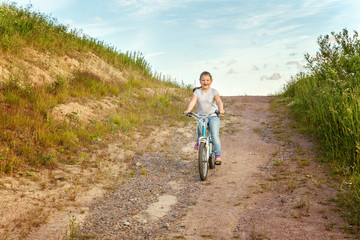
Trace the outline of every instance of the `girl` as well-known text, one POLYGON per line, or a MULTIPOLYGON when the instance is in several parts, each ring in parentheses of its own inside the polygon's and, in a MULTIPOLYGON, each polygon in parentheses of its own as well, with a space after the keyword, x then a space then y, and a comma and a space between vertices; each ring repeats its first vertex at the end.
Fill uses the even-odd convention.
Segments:
MULTIPOLYGON (((222 101, 217 91, 209 86, 212 84, 212 77, 209 72, 203 71, 200 76, 200 80, 201 88, 195 88, 191 101, 189 103, 187 108, 184 112, 184 114, 188 114, 193 108, 196 103, 197 107, 198 115, 203 116, 213 113, 218 109, 220 114, 224 114, 225 112, 222 101)), ((211 135, 214 145, 214 149, 216 157, 214 162, 218 165, 220 165, 222 161, 221 154, 221 146, 219 134, 220 128, 220 118, 217 116, 213 116, 208 118, 211 135)), ((198 151, 198 140, 194 147, 198 151)), ((200 132, 198 129, 198 137, 200 136, 200 132)))

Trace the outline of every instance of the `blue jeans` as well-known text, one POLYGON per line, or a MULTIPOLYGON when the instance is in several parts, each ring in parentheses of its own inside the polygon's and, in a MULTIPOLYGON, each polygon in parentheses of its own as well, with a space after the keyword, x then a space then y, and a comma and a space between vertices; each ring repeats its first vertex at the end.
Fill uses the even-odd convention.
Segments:
MULTIPOLYGON (((221 155, 221 145, 219 133, 220 131, 220 118, 216 116, 212 116, 212 117, 206 119, 206 123, 209 123, 209 126, 213 143, 214 147, 214 151, 216 155, 221 155)), ((201 125, 198 125, 198 139, 201 135, 201 125)))

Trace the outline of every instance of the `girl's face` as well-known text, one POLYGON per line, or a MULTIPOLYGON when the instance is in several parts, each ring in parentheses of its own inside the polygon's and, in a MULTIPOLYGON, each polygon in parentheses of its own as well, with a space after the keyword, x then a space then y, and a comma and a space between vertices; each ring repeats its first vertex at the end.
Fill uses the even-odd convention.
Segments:
POLYGON ((202 87, 203 91, 204 89, 205 91, 210 89, 210 86, 212 83, 211 77, 208 75, 203 75, 202 77, 201 75, 200 83, 202 87))

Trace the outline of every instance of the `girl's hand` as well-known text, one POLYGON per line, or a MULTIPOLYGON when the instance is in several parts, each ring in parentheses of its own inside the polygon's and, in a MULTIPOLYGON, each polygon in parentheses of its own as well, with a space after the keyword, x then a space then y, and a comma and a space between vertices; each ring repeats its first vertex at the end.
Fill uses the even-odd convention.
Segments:
POLYGON ((224 109, 220 109, 219 112, 221 114, 225 114, 225 110, 224 109))

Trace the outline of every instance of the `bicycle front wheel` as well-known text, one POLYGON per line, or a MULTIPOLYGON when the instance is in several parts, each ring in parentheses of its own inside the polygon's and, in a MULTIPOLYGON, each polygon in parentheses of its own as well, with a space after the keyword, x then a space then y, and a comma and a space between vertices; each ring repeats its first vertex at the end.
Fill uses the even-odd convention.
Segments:
POLYGON ((210 169, 214 169, 216 165, 215 164, 215 159, 214 146, 212 142, 210 142, 209 144, 210 148, 209 146, 210 150, 209 159, 209 165, 210 169))
POLYGON ((199 172, 201 180, 204 181, 207 179, 208 169, 208 159, 206 158, 207 152, 205 151, 207 151, 205 143, 201 142, 203 143, 200 143, 198 152, 199 172))

